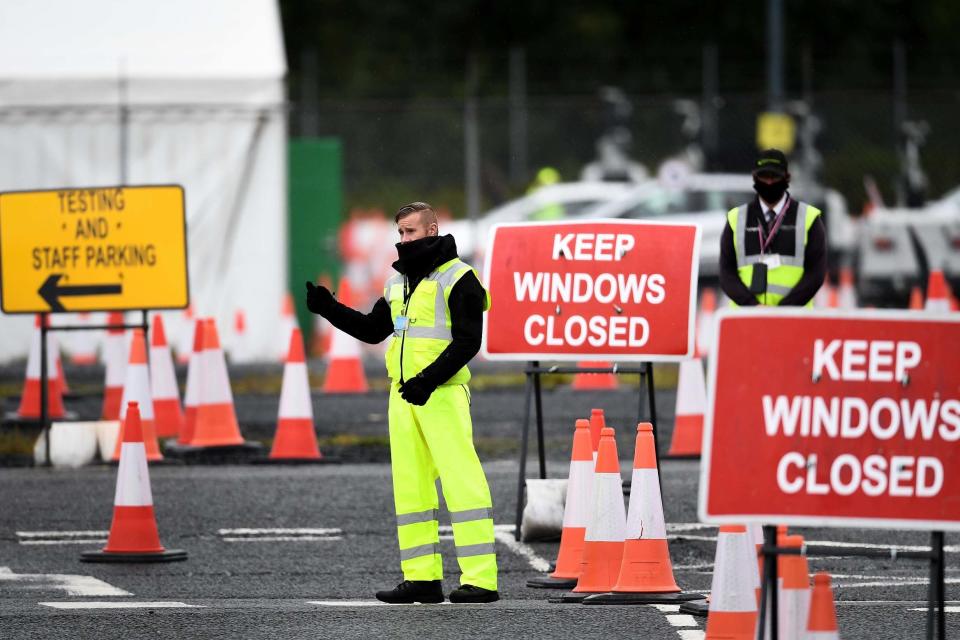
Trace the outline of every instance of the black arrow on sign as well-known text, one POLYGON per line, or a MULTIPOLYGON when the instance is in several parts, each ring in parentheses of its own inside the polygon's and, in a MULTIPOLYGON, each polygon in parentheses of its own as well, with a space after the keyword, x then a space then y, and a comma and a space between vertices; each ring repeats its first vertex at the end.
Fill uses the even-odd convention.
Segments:
POLYGON ((63 296, 83 296, 117 294, 122 293, 122 284, 79 285, 63 286, 57 284, 64 274, 51 274, 44 282, 38 290, 38 294, 46 301, 52 312, 62 312, 67 311, 58 299, 63 296))

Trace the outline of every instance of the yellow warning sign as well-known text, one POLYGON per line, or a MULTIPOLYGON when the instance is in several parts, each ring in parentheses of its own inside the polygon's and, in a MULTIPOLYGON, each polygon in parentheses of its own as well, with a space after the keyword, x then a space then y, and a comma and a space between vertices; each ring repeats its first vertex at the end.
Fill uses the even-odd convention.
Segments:
POLYGON ((766 112, 759 115, 757 121, 757 144, 759 149, 766 149, 773 148, 778 149, 788 154, 793 150, 795 143, 796 128, 794 119, 790 115, 774 112, 766 112))
POLYGON ((0 299, 4 313, 62 312, 137 309, 184 308, 189 303, 184 192, 179 185, 55 189, 42 191, 0 193, 0 299))

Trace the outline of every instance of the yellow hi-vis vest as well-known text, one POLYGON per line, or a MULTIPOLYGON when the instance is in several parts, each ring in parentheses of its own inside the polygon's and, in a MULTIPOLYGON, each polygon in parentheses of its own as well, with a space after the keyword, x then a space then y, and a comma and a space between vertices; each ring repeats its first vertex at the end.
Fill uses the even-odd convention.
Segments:
MULTIPOLYGON (((767 292, 763 294, 755 294, 760 305, 775 306, 793 289, 803 276, 805 249, 810 228, 821 213, 819 209, 803 202, 797 201, 797 215, 793 230, 794 236, 794 255, 780 254, 780 266, 768 269, 767 280, 767 292)), ((730 210, 727 214, 727 220, 733 232, 733 238, 740 279, 749 287, 751 283, 753 272, 753 265, 761 261, 760 253, 746 255, 746 233, 757 234, 757 227, 747 227, 747 204, 730 210)), ((783 225, 778 234, 784 233, 788 229, 783 225)), ((812 299, 807 306, 812 306, 812 299)))
MULTIPOLYGON (((407 301, 403 300, 406 277, 402 274, 396 274, 385 282, 384 297, 390 306, 395 332, 385 356, 388 375, 392 380, 409 380, 433 362, 452 341, 451 320, 448 303, 450 293, 454 285, 467 273, 475 270, 457 257, 438 267, 419 282, 407 301), (407 329, 399 329, 397 319, 403 316, 408 318, 407 329)), ((465 365, 444 384, 466 384, 472 375, 465 365)), ((484 312, 490 308, 490 293, 485 291, 484 312)))

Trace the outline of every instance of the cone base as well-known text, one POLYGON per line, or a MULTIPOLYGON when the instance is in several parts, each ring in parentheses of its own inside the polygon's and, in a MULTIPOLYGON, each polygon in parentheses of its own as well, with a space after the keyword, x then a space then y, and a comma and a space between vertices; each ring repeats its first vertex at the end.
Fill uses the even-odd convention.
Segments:
POLYGON ((709 601, 705 599, 701 601, 693 601, 685 602, 680 605, 679 612, 695 616, 707 618, 709 608, 709 601))
POLYGON ((558 578, 553 578, 548 575, 528 580, 526 584, 527 588, 548 589, 571 589, 575 587, 577 583, 577 578, 566 579, 558 578))
POLYGON ((102 550, 82 552, 80 558, 81 562, 118 563, 150 563, 179 561, 187 559, 187 552, 183 550, 173 549, 168 549, 161 552, 151 553, 133 553, 107 552, 102 550))
POLYGON ((703 594, 679 593, 606 593, 590 595, 583 600, 583 604, 605 605, 654 604, 683 602, 704 599, 703 594))
POLYGON ((548 599, 548 603, 563 604, 582 604, 589 595, 594 595, 596 594, 576 593, 571 592, 571 593, 564 594, 558 597, 548 599))
POLYGON ((691 454, 681 453, 677 454, 668 452, 668 453, 659 457, 660 460, 697 460, 701 459, 701 454, 697 453, 695 454, 691 454))
POLYGON ((166 457, 181 459, 184 463, 207 464, 218 464, 249 463, 251 459, 262 456, 264 447, 261 443, 254 441, 247 441, 237 445, 206 446, 182 445, 178 443, 168 445, 165 451, 166 457))

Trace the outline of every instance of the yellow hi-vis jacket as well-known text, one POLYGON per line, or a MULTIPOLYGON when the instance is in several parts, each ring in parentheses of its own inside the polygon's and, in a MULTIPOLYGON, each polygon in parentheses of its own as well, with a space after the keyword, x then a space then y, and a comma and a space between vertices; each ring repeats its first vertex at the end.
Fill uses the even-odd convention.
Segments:
MULTIPOLYGON (((797 285, 804 273, 805 249, 810 228, 821 213, 819 209, 803 202, 797 201, 797 211, 795 224, 789 225, 785 219, 778 234, 793 231, 793 255, 779 254, 780 266, 768 269, 766 294, 755 294, 760 305, 775 306, 797 285)), ((746 237, 748 233, 757 234, 757 227, 747 227, 747 213, 748 205, 744 204, 727 212, 727 220, 733 233, 733 239, 740 279, 749 287, 753 277, 753 266, 761 261, 761 253, 746 253, 746 237)), ((807 306, 812 306, 812 299, 807 306)))
MULTIPOLYGON (((472 267, 455 257, 441 265, 422 279, 405 301, 406 276, 397 273, 385 282, 384 297, 390 306, 395 329, 393 338, 386 352, 385 359, 388 375, 393 381, 410 380, 434 361, 452 341, 452 324, 448 304, 451 291, 460 278, 470 271, 476 273, 472 267), (397 320, 404 316, 408 320, 404 329, 397 320)), ((472 375, 465 365, 444 384, 454 385, 467 383, 472 375)), ((490 308, 490 294, 485 290, 484 311, 490 308)))

